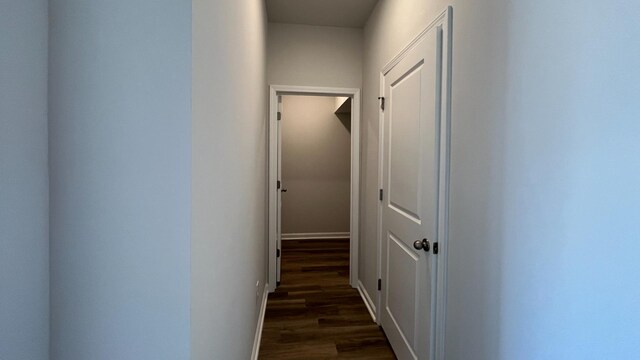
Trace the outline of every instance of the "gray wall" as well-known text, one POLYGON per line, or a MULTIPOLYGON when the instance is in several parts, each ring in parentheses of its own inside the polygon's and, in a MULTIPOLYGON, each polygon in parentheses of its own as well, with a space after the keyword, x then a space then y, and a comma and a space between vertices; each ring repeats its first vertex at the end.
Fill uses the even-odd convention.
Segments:
POLYGON ((271 85, 294 85, 315 86, 360 88, 362 83, 362 29, 286 24, 268 23, 268 34, 267 82, 271 85))
POLYGON ((41 360, 48 359, 49 327, 48 183, 47 160, 47 1, 4 0, 0 4, 0 80, 0 359, 20 359, 41 360))
POLYGON ((70 0, 50 0, 49 5, 50 17, 49 110, 51 226, 51 358, 55 360, 116 359, 189 359, 190 295, 191 28, 191 0, 160 0, 85 2, 70 0))
POLYGON ((265 70, 266 56, 266 14, 263 1, 218 1, 196 0, 193 4, 193 115, 192 172, 191 335, 192 358, 200 360, 219 359, 249 359, 256 329, 258 312, 266 278, 266 162, 267 116, 266 103, 267 91, 265 70))
POLYGON ((350 232, 350 119, 345 123, 333 113, 336 109, 336 98, 317 96, 283 96, 281 128, 282 160, 282 182, 288 191, 282 194, 282 233, 305 233, 350 232))
POLYGON ((378 112, 379 69, 448 4, 454 5, 453 100, 451 191, 447 336, 446 359, 627 359, 640 357, 640 288, 634 275, 640 271, 637 255, 640 251, 640 159, 640 67, 636 66, 640 53, 639 2, 618 0, 612 2, 497 0, 481 2, 465 0, 423 2, 416 0, 380 1, 365 29, 364 110, 364 221, 359 272, 369 293, 375 295, 375 218, 377 182, 378 112))

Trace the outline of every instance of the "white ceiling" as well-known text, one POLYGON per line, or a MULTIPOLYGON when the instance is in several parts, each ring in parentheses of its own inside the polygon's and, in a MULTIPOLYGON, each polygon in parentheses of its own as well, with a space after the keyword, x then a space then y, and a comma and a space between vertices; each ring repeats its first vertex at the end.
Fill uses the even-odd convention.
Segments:
POLYGON ((268 17, 270 22, 343 27, 354 27, 358 28, 363 27, 376 4, 379 0, 266 0, 268 17))

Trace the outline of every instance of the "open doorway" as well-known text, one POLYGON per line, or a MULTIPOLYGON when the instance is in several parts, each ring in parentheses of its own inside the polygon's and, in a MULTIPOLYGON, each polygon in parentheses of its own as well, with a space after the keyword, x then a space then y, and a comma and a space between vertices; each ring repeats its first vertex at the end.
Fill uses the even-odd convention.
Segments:
POLYGON ((280 222, 281 236, 278 281, 278 285, 294 285, 328 283, 345 285, 349 283, 350 197, 351 97, 300 95, 283 95, 279 97, 280 109, 280 177, 280 222))
POLYGON ((348 283, 353 287, 357 287, 359 170, 360 102, 359 89, 272 86, 270 91, 269 192, 269 291, 274 292, 281 278, 283 242, 291 241, 289 245, 294 246, 300 242, 326 240, 320 246, 348 246, 349 268, 348 283))
POLYGON ((344 97, 285 95, 280 97, 281 101, 280 140, 281 222, 282 241, 350 239, 350 164, 351 98, 344 97))
POLYGON ((341 358, 382 359, 397 359, 384 333, 375 321, 372 313, 358 287, 358 222, 360 110, 359 89, 300 88, 273 86, 271 90, 270 113, 270 161, 269 218, 270 229, 269 266, 269 294, 265 304, 259 352, 259 359, 341 358))

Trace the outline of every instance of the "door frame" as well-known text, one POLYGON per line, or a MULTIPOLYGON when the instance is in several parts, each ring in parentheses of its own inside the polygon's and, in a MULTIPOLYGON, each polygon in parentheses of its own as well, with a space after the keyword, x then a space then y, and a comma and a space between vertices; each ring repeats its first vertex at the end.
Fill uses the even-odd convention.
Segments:
MULTIPOLYGON (((448 249, 449 219, 450 173, 451 149, 451 103, 453 10, 452 6, 448 6, 445 10, 440 13, 394 57, 382 68, 379 75, 380 97, 385 98, 385 75, 391 71, 423 38, 427 33, 435 27, 441 27, 443 33, 442 46, 442 82, 440 140, 440 164, 446 164, 440 167, 440 178, 438 192, 438 209, 439 217, 438 221, 437 238, 439 250, 436 260, 436 289, 434 309, 435 313, 434 330, 434 360, 445 360, 445 329, 448 249)), ((383 189, 384 126, 384 111, 379 107, 378 134, 378 189, 383 189)), ((378 200, 377 215, 377 262, 378 278, 383 279, 384 273, 382 267, 383 262, 382 257, 383 236, 382 231, 383 202, 378 200)), ((381 310, 382 291, 377 291, 376 308, 381 310)), ((381 315, 376 312, 376 322, 381 325, 381 315)))
POLYGON ((350 210, 350 268, 349 275, 350 285, 355 288, 358 283, 359 226, 360 163, 361 159, 360 153, 361 109, 360 88, 318 87, 282 85, 270 85, 269 96, 269 140, 268 147, 269 151, 268 166, 268 251, 267 255, 268 269, 268 289, 270 293, 276 290, 277 270, 276 266, 277 260, 277 221, 276 217, 277 207, 277 128, 278 96, 287 95, 330 96, 346 96, 352 98, 351 133, 350 210))

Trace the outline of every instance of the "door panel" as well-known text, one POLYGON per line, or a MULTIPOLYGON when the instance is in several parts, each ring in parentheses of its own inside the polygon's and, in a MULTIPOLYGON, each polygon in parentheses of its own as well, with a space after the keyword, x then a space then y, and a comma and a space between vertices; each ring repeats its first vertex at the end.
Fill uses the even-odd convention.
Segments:
POLYGON ((432 327, 435 280, 435 261, 431 252, 414 248, 414 242, 427 238, 431 245, 437 240, 440 115, 441 89, 441 43, 442 33, 439 27, 434 27, 389 71, 384 75, 384 90, 387 106, 384 112, 383 187, 388 195, 382 207, 383 259, 383 269, 382 324, 399 359, 431 359, 433 338, 432 327))
POLYGON ((415 330, 413 322, 417 315, 416 310, 416 287, 418 279, 418 267, 419 257, 399 239, 391 233, 389 233, 388 250, 389 258, 388 277, 389 289, 386 300, 388 312, 395 324, 400 329, 405 329, 403 336, 408 343, 413 347, 415 346, 415 330))
POLYGON ((390 154, 389 171, 389 201, 394 209, 419 222, 420 216, 420 194, 421 190, 420 157, 420 118, 421 66, 406 74, 402 79, 391 86, 389 98, 395 99, 388 110, 392 113, 389 126, 390 138, 389 150, 390 154))

